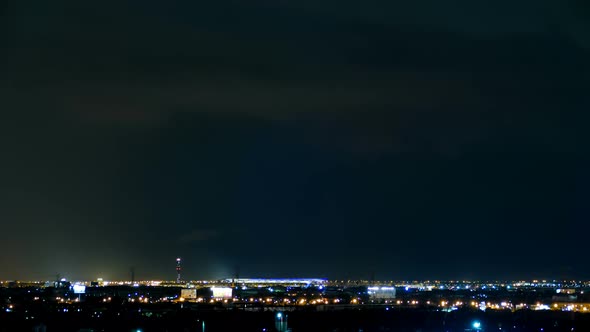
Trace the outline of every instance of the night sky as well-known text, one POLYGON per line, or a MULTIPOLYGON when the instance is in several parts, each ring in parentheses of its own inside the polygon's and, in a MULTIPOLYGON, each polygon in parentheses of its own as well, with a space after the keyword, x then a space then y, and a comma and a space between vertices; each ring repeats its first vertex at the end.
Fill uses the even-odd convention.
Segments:
POLYGON ((421 0, 417 1, 341 0, 150 0, 64 1, 18 0, 0 4, 0 279, 51 279, 57 272, 70 279, 127 278, 133 265, 138 279, 175 279, 175 257, 184 257, 185 279, 230 278, 238 268, 242 277, 320 277, 393 279, 478 278, 590 278, 587 252, 590 227, 590 6, 583 0, 421 0))

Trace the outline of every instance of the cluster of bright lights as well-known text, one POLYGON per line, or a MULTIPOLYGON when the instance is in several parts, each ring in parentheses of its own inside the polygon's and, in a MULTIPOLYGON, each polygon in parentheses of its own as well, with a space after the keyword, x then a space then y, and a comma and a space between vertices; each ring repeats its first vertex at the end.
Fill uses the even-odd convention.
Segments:
POLYGON ((231 299, 232 297, 232 288, 226 287, 212 287, 211 289, 213 293, 213 298, 220 299, 231 299))
POLYGON ((224 282, 230 283, 234 282, 240 284, 293 284, 302 285, 300 284, 307 285, 320 285, 325 283, 328 281, 325 279, 313 278, 309 279, 301 278, 279 279, 263 279, 250 278, 246 279, 228 279, 224 282))

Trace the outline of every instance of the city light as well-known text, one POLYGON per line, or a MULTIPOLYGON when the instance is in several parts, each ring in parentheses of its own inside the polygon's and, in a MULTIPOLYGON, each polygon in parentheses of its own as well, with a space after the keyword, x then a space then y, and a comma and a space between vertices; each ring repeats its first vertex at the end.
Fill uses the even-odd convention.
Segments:
POLYGON ((565 282, 539 286, 516 282, 510 283, 516 288, 522 288, 522 292, 537 294, 538 289, 554 288, 545 297, 527 301, 520 299, 518 293, 507 292, 505 284, 486 282, 469 282, 470 300, 465 299, 465 281, 418 281, 408 282, 384 281, 378 282, 366 280, 354 281, 326 281, 324 285, 306 286, 299 284, 259 284, 244 288, 233 281, 215 280, 203 281, 187 281, 185 287, 180 289, 174 281, 162 281, 156 286, 150 281, 139 281, 140 288, 131 288, 132 283, 125 281, 113 281, 111 286, 106 287, 95 282, 79 281, 64 285, 56 285, 54 281, 47 282, 15 283, 0 307, 2 314, 20 311, 26 313, 23 319, 27 319, 28 302, 19 303, 9 296, 14 292, 32 301, 41 301, 58 304, 55 310, 61 314, 90 312, 90 317, 100 318, 112 306, 129 305, 146 318, 153 315, 147 307, 157 303, 173 307, 174 303, 183 303, 176 308, 185 309, 193 303, 228 311, 236 306, 253 307, 261 306, 273 312, 275 324, 286 324, 287 316, 284 306, 289 306, 288 311, 333 311, 347 309, 354 306, 357 311, 378 306, 390 315, 398 315, 397 309, 451 312, 463 308, 480 309, 484 312, 466 322, 466 331, 483 331, 488 329, 483 322, 490 311, 504 311, 508 317, 510 313, 525 310, 548 310, 565 312, 590 313, 590 302, 577 301, 562 290, 567 289, 573 294, 581 294, 581 289, 589 288, 590 282, 565 282), (125 304, 115 300, 116 293, 125 293, 125 304), (82 303, 93 308, 92 312, 78 308, 82 303), (409 285, 411 292, 395 292, 409 285), (558 290, 569 297, 554 297, 558 290), (77 295, 74 289, 82 291, 85 286, 85 292, 77 295), (100 301, 100 306, 91 299, 100 301), (54 289, 50 293, 45 289, 54 289))

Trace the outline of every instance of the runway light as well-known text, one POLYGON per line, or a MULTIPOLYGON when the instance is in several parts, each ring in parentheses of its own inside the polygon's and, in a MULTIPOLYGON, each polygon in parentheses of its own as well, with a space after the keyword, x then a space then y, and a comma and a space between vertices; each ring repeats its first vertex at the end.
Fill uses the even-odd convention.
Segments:
POLYGON ((472 325, 473 327, 473 328, 477 329, 481 328, 481 323, 479 321, 475 321, 475 323, 474 321, 472 325))
POLYGON ((276 317, 277 315, 277 318, 280 318, 278 319, 282 318, 282 313, 277 313, 276 317))

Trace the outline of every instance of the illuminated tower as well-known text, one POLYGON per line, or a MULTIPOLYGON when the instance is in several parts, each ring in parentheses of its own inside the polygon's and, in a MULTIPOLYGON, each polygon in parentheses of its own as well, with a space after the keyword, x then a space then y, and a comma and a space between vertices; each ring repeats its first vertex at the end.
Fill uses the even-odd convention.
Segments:
POLYGON ((176 265, 177 279, 177 283, 180 283, 181 279, 181 269, 182 271, 181 264, 181 258, 177 258, 176 261, 176 265))

